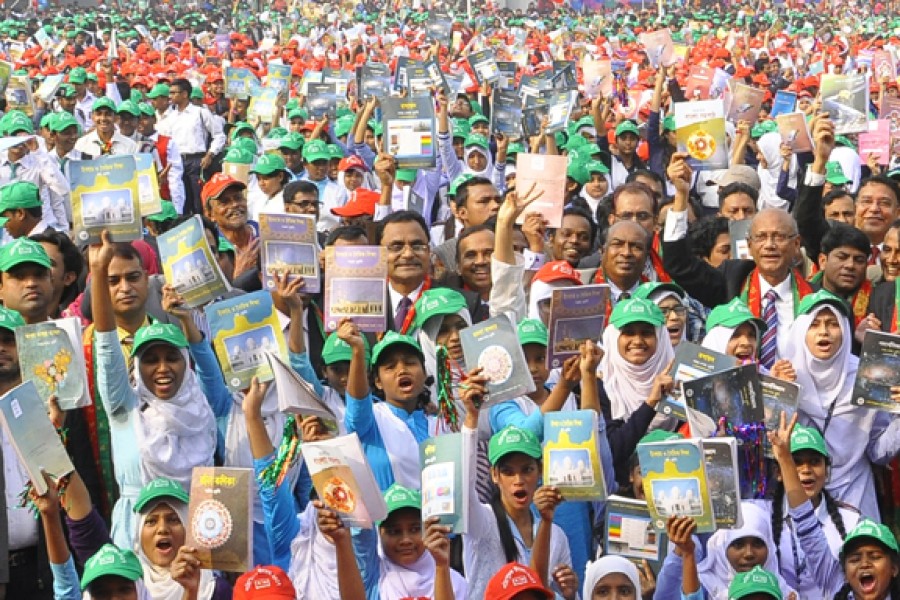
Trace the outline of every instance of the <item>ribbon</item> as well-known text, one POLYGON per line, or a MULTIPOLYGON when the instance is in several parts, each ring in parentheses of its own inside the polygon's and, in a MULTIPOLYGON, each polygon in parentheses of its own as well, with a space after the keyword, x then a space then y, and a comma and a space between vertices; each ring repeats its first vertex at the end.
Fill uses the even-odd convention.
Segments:
POLYGON ((261 471, 259 478, 260 484, 272 488, 278 487, 283 481, 290 469, 295 465, 300 455, 301 440, 299 435, 295 416, 291 415, 285 422, 282 439, 278 448, 276 458, 271 464, 261 471))

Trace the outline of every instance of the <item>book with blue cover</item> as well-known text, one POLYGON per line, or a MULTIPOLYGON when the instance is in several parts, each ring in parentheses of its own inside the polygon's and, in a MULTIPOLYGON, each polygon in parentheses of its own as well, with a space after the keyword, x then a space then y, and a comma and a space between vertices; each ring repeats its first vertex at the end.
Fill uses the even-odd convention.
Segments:
POLYGON ((210 248, 200 215, 195 216, 163 234, 157 238, 163 270, 166 282, 174 286, 189 307, 197 307, 221 296, 231 289, 218 264, 210 248))
POLYGON ((900 414, 900 405, 892 400, 890 387, 900 385, 900 336, 869 329, 866 333, 863 341, 857 373, 852 395, 852 403, 857 406, 900 414))
POLYGON ((737 427, 748 424, 760 423, 764 421, 763 401, 756 364, 751 363, 681 382, 682 395, 687 411, 687 418, 693 437, 713 437, 723 418, 730 426, 737 427))
POLYGON ((549 413, 544 416, 543 479, 545 485, 555 486, 567 501, 602 501, 607 497, 607 490, 599 451, 597 435, 598 417, 594 410, 579 410, 577 411, 558 411, 549 413))
POLYGON ((604 547, 604 554, 622 556, 640 566, 643 560, 647 561, 654 573, 658 575, 667 552, 668 540, 665 532, 657 531, 651 518, 647 501, 612 495, 607 499, 604 547))
POLYGON ((560 368, 567 359, 580 354, 580 347, 582 343, 589 340, 601 344, 603 330, 606 324, 606 310, 609 297, 609 286, 604 284, 565 287, 553 290, 548 321, 548 340, 547 363, 549 369, 560 368))
POLYGON ((773 118, 783 114, 788 114, 795 111, 797 97, 796 93, 783 90, 777 91, 773 101, 770 117, 773 118))

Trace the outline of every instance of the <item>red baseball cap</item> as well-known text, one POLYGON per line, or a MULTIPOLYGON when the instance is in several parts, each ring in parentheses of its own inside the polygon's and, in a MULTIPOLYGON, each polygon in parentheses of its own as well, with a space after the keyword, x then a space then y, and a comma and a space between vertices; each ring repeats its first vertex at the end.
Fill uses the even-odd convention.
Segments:
POLYGON ((203 187, 201 193, 201 199, 205 205, 211 199, 215 199, 220 195, 228 188, 234 186, 238 186, 242 189, 246 189, 247 186, 241 181, 223 173, 216 173, 203 187))
POLYGON ((577 271, 567 261, 561 260, 546 263, 535 273, 533 281, 540 281, 546 283, 551 283, 557 281, 568 281, 576 285, 580 285, 583 283, 577 271))
POLYGON ((365 172, 369 172, 369 169, 363 159, 355 154, 342 158, 337 169, 341 172, 345 172, 350 169, 356 168, 365 172))
POLYGON ((529 568, 518 563, 508 563, 491 578, 486 588, 484 597, 493 600, 510 600, 519 593, 526 591, 535 591, 550 599, 554 598, 553 593, 546 589, 535 572, 529 568))
POLYGON ((284 571, 276 566, 259 566, 250 571, 245 573, 238 578, 235 584, 233 595, 233 600, 295 600, 296 596, 292 582, 284 571))
POLYGON ((359 188, 352 193, 351 198, 344 206, 333 208, 330 211, 335 215, 349 218, 367 215, 374 216, 376 205, 380 199, 381 193, 363 188, 359 188))

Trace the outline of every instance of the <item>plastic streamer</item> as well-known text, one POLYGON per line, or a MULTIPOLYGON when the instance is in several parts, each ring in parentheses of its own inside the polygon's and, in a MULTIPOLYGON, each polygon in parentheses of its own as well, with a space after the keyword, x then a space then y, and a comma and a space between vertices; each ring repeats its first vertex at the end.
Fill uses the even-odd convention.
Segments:
POLYGON ((452 382, 452 373, 451 360, 446 347, 442 345, 438 345, 436 353, 436 379, 437 395, 440 420, 449 428, 451 432, 458 432, 460 427, 458 410, 453 399, 452 382))
POLYGON ((719 429, 728 435, 737 438, 740 447, 739 461, 742 472, 741 477, 743 492, 741 496, 750 499, 764 499, 768 491, 768 467, 765 455, 766 428, 764 423, 758 422, 734 426, 729 423, 726 417, 721 417, 719 421, 719 429))
POLYGON ((290 415, 287 420, 284 427, 282 438, 277 451, 276 459, 260 473, 259 480, 260 484, 272 488, 280 486, 289 471, 296 463, 300 454, 301 441, 295 415, 290 415))

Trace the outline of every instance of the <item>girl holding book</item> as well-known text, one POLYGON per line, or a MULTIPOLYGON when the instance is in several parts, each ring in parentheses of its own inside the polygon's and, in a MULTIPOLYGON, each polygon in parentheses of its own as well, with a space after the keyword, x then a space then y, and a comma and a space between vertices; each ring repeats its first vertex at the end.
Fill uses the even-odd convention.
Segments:
POLYGON ((736 297, 726 304, 717 306, 710 312, 706 322, 706 335, 701 343, 702 346, 718 353, 736 357, 741 364, 756 362, 758 357, 759 340, 767 328, 764 321, 754 316, 747 305, 740 297, 736 297))

